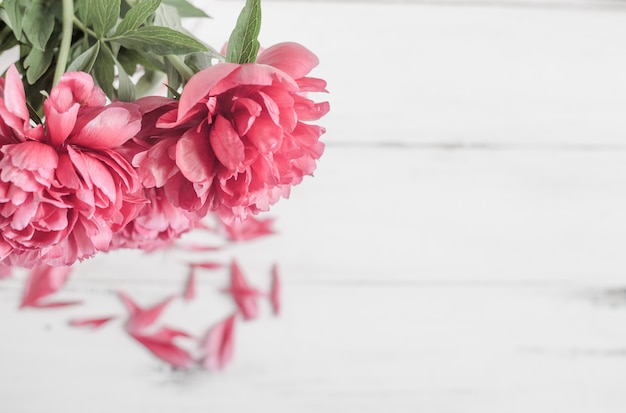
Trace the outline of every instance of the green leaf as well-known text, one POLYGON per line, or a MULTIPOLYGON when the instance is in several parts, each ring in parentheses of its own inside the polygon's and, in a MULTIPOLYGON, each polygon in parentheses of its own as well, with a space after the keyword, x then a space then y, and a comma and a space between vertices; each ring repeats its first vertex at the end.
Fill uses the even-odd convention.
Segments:
POLYGON ((53 14, 45 4, 44 0, 35 0, 26 8, 22 24, 22 28, 26 36, 33 46, 44 52, 47 43, 54 29, 55 18, 53 14))
POLYGON ((19 43, 15 37, 13 31, 9 26, 5 26, 0 32, 0 52, 11 49, 11 48, 19 43))
POLYGON ((16 39, 20 42, 22 35, 22 24, 24 13, 22 9, 19 4, 19 0, 4 0, 2 4, 3 9, 6 11, 8 21, 7 23, 12 29, 16 39))
POLYGON ((155 13, 154 26, 158 26, 167 27, 179 31, 183 31, 181 17, 176 8, 170 5, 165 4, 161 4, 155 13))
POLYGON ((162 0, 142 0, 128 11, 116 29, 116 37, 130 31, 137 29, 141 24, 145 23, 149 16, 153 14, 159 6, 162 0))
POLYGON ((99 36, 102 37, 110 31, 116 24, 120 14, 120 0, 91 0, 88 4, 92 9, 91 14, 94 32, 99 36))
POLYGON ((91 72, 94 65, 98 56, 100 49, 100 42, 96 42, 94 45, 81 54, 70 64, 66 70, 68 72, 74 71, 78 71, 91 72))
POLYGON ((91 6, 91 0, 76 0, 76 11, 80 19, 84 25, 88 26, 92 26, 93 10, 91 6))
POLYGON ((196 7, 187 1, 185 0, 163 0, 163 3, 170 5, 176 8, 178 12, 181 17, 209 17, 204 11, 196 7))
POLYGON ((54 56, 54 52, 52 48, 47 48, 44 52, 36 48, 32 48, 28 55, 25 59, 23 65, 26 70, 26 77, 29 84, 34 84, 47 70, 51 64, 54 56))
POLYGON ((130 49, 142 49, 160 55, 165 55, 172 54, 181 55, 196 52, 206 51, 208 49, 201 42, 190 36, 168 28, 153 26, 145 26, 126 33, 122 36, 109 39, 109 40, 117 42, 130 49))
POLYGON ((113 85, 114 77, 114 69, 115 63, 111 52, 106 45, 102 44, 100 46, 101 50, 96 59, 93 69, 93 73, 95 80, 109 98, 113 100, 115 92, 113 85))
POLYGON ((226 60, 229 62, 242 64, 255 62, 258 54, 259 47, 258 36, 260 31, 261 19, 261 11, 260 0, 246 0, 246 4, 239 15, 236 25, 229 39, 226 60))
POLYGON ((131 79, 120 63, 116 60, 116 66, 118 70, 118 81, 119 81, 117 93, 117 98, 121 101, 129 102, 135 100, 135 90, 134 85, 131 79))

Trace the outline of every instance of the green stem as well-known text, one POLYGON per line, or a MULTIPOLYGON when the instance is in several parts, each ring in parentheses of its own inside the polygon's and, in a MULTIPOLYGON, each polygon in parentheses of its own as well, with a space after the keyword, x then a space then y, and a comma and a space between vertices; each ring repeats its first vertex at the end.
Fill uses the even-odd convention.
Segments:
POLYGON ((175 55, 166 55, 165 57, 179 73, 183 78, 185 82, 189 80, 194 74, 194 72, 181 60, 179 56, 175 55))
POLYGON ((98 38, 97 34, 86 26, 75 16, 73 16, 73 24, 85 33, 97 39, 99 39, 98 38))
POLYGON ((74 0, 62 0, 63 13, 62 14, 62 37, 56 64, 53 82, 53 86, 57 84, 60 80, 65 71, 69 55, 72 39, 74 12, 74 0))

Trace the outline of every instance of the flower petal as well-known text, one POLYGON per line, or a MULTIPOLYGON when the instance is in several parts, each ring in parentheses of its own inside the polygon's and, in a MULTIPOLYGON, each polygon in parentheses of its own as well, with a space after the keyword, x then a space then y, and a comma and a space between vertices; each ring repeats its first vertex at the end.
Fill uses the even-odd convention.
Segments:
POLYGON ((178 120, 182 120, 192 108, 204 98, 208 96, 211 89, 223 79, 234 71, 242 66, 234 63, 220 63, 209 67, 193 75, 185 86, 180 98, 178 112, 178 120))
POLYGON ((130 103, 116 102, 112 104, 102 108, 87 109, 79 114, 74 132, 75 134, 68 139, 68 142, 86 148, 98 149, 103 148, 116 148, 135 136, 141 130, 141 115, 136 105, 130 103))
POLYGON ((219 114, 215 120, 209 135, 211 146, 220 163, 230 170, 239 172, 243 170, 242 163, 245 157, 244 145, 240 137, 229 121, 219 114))
POLYGON ((236 315, 235 313, 224 320, 213 326, 208 332, 201 345, 205 353, 202 362, 203 367, 210 370, 222 370, 232 359, 234 347, 234 330, 236 315))
POLYGON ((264 50, 257 59, 257 64, 266 64, 277 68, 286 73, 295 79, 303 77, 319 64, 319 60, 313 53, 303 46, 292 42, 285 42, 273 46, 264 50))

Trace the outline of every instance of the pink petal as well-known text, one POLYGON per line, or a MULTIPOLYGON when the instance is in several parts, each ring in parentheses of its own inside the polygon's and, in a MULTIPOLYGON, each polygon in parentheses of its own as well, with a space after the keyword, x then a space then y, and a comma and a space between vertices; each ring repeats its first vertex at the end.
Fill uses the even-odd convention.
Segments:
POLYGON ((218 115, 210 132, 209 137, 212 149, 218 159, 225 167, 231 171, 236 171, 240 172, 243 168, 242 163, 245 157, 244 149, 244 145, 240 137, 229 121, 222 116, 218 115))
POLYGON ((288 42, 278 44, 264 50, 257 59, 257 64, 264 64, 272 66, 286 73, 295 79, 303 77, 319 64, 318 58, 311 52, 303 46, 292 42, 288 42))
POLYGON ((76 103, 66 111, 62 112, 57 109, 52 101, 49 99, 44 102, 44 110, 46 117, 46 124, 50 142, 54 146, 60 146, 65 141, 72 131, 76 123, 77 117, 80 108, 80 104, 76 103))
POLYGON ((192 76, 184 88, 180 98, 178 113, 178 120, 182 120, 192 108, 204 98, 208 96, 211 89, 225 77, 242 66, 232 63, 220 63, 209 67, 199 72, 192 76))
POLYGON ((214 156, 210 151, 209 144, 207 137, 206 125, 198 132, 192 129, 186 132, 178 141, 176 145, 176 164, 185 178, 194 183, 206 182, 212 179, 213 174, 214 156))
POLYGON ((129 313, 129 318, 126 327, 128 331, 135 333, 135 332, 139 333, 152 325, 165 309, 170 302, 176 297, 173 296, 169 297, 153 306, 146 309, 144 309, 139 306, 125 293, 120 291, 118 295, 124 305, 129 313))
POLYGON ((73 144, 87 148, 97 149, 106 148, 116 148, 135 136, 141 130, 141 115, 137 106, 131 103, 117 102, 101 108, 86 109, 79 114, 73 136, 67 141, 73 144))
POLYGON ((199 263, 193 263, 189 265, 193 268, 199 268, 211 270, 216 269, 223 267, 223 264, 215 262, 203 262, 199 263))
POLYGON ((258 301, 258 297, 263 294, 250 286, 247 281, 244 275, 235 261, 233 261, 231 265, 231 281, 230 288, 225 291, 231 294, 236 304, 244 319, 245 320, 250 320, 255 318, 259 315, 258 301))
POLYGON ((202 363, 203 367, 210 370, 222 370, 232 359, 234 347, 234 328, 236 317, 235 313, 221 322, 213 326, 208 332, 201 345, 205 353, 202 363))
POLYGON ((105 324, 116 318, 116 316, 107 316, 109 317, 91 318, 77 318, 69 320, 69 325, 75 327, 85 327, 93 329, 97 329, 101 327, 105 324))
POLYGON ((277 263, 272 267, 272 279, 269 296, 271 305, 274 315, 279 315, 281 308, 281 285, 277 263))
POLYGON ((148 335, 133 333, 129 333, 131 337, 141 344, 158 358, 175 368, 186 369, 192 366, 193 362, 192 356, 185 350, 174 343, 174 338, 181 336, 189 337, 186 333, 176 330, 164 328, 153 334, 148 335))
POLYGON ((24 87, 19 74, 15 66, 16 65, 11 65, 6 72, 6 81, 5 81, 3 97, 7 108, 8 108, 10 113, 25 121, 31 118, 30 117, 26 104, 24 87))
POLYGON ((71 267, 54 267, 46 265, 42 265, 34 268, 29 271, 21 303, 19 308, 28 307, 51 307, 78 304, 78 302, 42 303, 41 300, 47 297, 60 289, 66 282, 71 272, 71 267))
POLYGON ((194 266, 191 266, 186 283, 184 292, 183 296, 188 302, 196 297, 196 271, 194 266))
POLYGON ((249 216, 245 219, 241 220, 235 220, 231 223, 221 222, 226 232, 229 239, 233 241, 247 241, 276 233, 272 227, 274 222, 274 218, 258 219, 253 216, 249 216))

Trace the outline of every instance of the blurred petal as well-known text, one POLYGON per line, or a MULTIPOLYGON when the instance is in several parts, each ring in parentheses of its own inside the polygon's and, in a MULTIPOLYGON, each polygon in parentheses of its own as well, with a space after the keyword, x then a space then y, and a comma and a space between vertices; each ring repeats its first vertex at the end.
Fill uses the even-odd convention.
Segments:
POLYGON ((185 300, 190 301, 196 297, 196 271, 194 266, 191 266, 188 275, 183 296, 185 300))
POLYGON ((272 268, 272 279, 269 296, 271 305, 274 315, 279 315, 281 310, 281 284, 279 274, 278 266, 276 263, 272 268))
POLYGON ((69 325, 75 327, 84 327, 93 329, 97 329, 101 327, 105 324, 116 318, 116 316, 107 316, 109 317, 91 318, 77 318, 69 320, 69 325))
POLYGON ((151 326, 158 318, 175 296, 171 296, 149 308, 144 309, 135 303, 133 299, 129 297, 126 293, 119 291, 118 295, 120 299, 125 306, 129 314, 129 318, 126 327, 129 332, 140 332, 151 326))
POLYGON ((67 280, 71 271, 71 267, 54 267, 46 265, 42 265, 34 268, 29 271, 21 303, 19 308, 28 307, 37 307, 41 308, 62 306, 69 305, 78 304, 78 302, 70 302, 68 301, 56 303, 42 303, 41 300, 61 289, 67 280))
POLYGON ((232 359, 234 347, 234 328, 236 317, 236 313, 210 328, 207 334, 201 345, 205 355, 202 361, 203 367, 210 370, 222 370, 232 359))
POLYGON ((129 333, 131 337, 141 344, 159 359, 178 369, 187 369, 193 365, 193 359, 190 353, 180 347, 173 342, 176 337, 190 337, 187 333, 177 330, 166 328, 165 327, 155 333, 146 335, 145 334, 129 333))
POLYGON ((230 293, 232 296, 240 312, 245 320, 250 320, 255 318, 259 315, 258 300, 259 296, 263 295, 260 291, 250 286, 247 281, 244 275, 235 261, 233 261, 231 265, 231 281, 230 288, 226 289, 225 292, 230 293))

